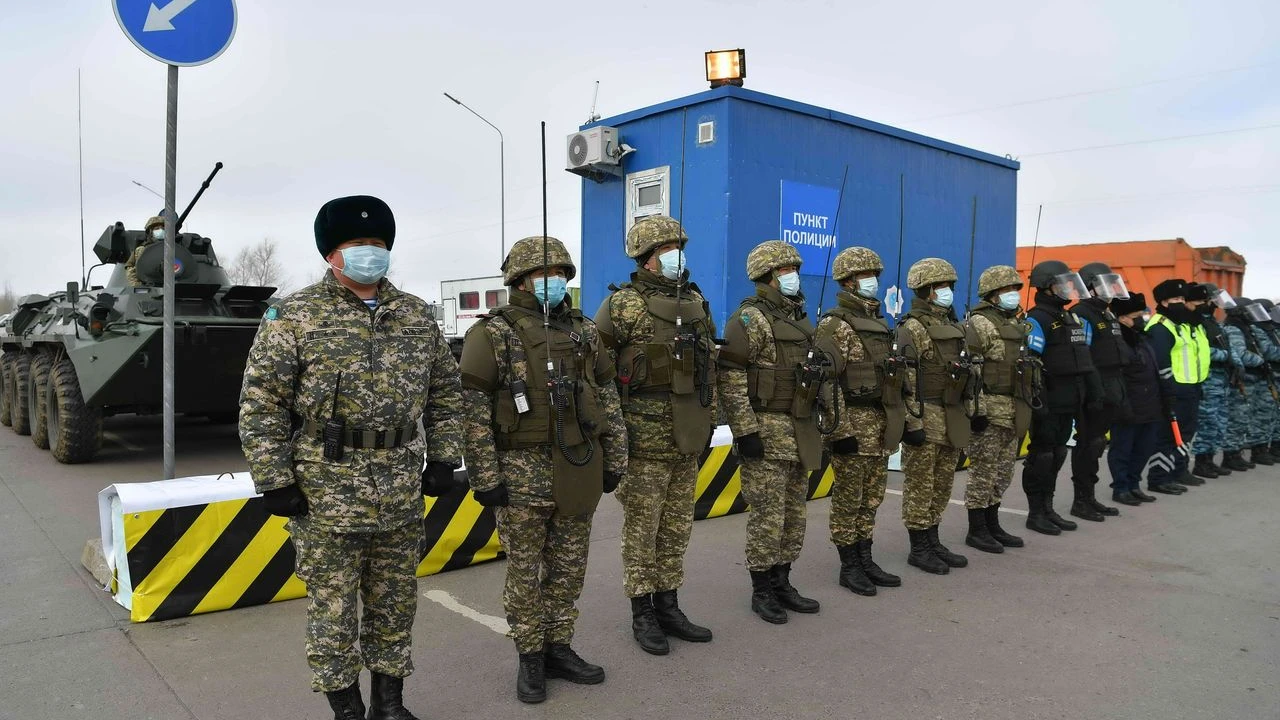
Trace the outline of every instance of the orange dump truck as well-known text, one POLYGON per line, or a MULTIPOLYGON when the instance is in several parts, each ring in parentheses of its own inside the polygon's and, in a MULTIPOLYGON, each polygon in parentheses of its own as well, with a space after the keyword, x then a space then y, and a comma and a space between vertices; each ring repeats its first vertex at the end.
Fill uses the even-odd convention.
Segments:
MULTIPOLYGON (((1225 246, 1196 248, 1181 238, 1169 240, 1141 241, 1051 246, 1043 246, 1033 249, 1036 263, 1051 259, 1061 260, 1076 270, 1091 262, 1104 262, 1123 276, 1130 291, 1146 293, 1149 303, 1154 304, 1150 289, 1164 280, 1176 277, 1197 282, 1210 282, 1236 296, 1240 295, 1246 263, 1244 257, 1225 246)), ((1017 269, 1025 283, 1032 268, 1033 247, 1019 246, 1016 255, 1017 269)))

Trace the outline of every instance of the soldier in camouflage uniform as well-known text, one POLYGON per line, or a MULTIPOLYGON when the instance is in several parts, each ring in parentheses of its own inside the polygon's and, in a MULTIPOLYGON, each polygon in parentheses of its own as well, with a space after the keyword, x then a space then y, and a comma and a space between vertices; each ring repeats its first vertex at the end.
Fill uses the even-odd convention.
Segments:
POLYGON ((1260 352, 1243 309, 1253 301, 1248 298, 1236 298, 1236 306, 1226 311, 1226 320, 1222 326, 1233 356, 1237 359, 1242 370, 1240 380, 1234 387, 1228 403, 1228 427, 1224 443, 1224 467, 1241 472, 1256 468, 1256 463, 1246 459, 1242 452, 1251 445, 1251 409, 1257 401, 1259 395, 1269 396, 1264 365, 1266 361, 1260 352))
POLYGON ((1192 451, 1195 457, 1193 475, 1211 479, 1231 474, 1232 470, 1214 463, 1214 455, 1220 450, 1224 450, 1226 433, 1229 423, 1228 398, 1239 395, 1231 386, 1238 379, 1231 355, 1229 341, 1222 327, 1216 320, 1215 311, 1226 304, 1230 298, 1211 283, 1203 283, 1187 292, 1203 296, 1206 302, 1199 310, 1210 348, 1210 369, 1208 377, 1202 387, 1203 393, 1199 410, 1201 421, 1192 444, 1192 451))
POLYGON ((630 280, 605 299, 594 318, 602 340, 617 363, 619 388, 629 443, 629 468, 614 494, 625 510, 621 543, 624 590, 631 601, 633 635, 644 651, 661 656, 669 652, 667 634, 692 642, 710 642, 712 631, 690 622, 678 605, 677 590, 684 582, 683 562, 692 530, 699 455, 706 449, 715 418, 715 326, 705 299, 688 277, 683 250, 688 239, 679 221, 665 216, 653 216, 636 222, 626 236, 625 251, 638 265, 630 280))
POLYGON ((417 601, 416 578, 424 494, 438 495, 450 489, 462 458, 461 397, 457 364, 423 300, 399 290, 384 278, 395 236, 394 218, 386 204, 374 197, 354 196, 331 201, 322 207, 315 222, 316 244, 333 272, 268 309, 250 352, 241 393, 240 435, 253 478, 269 513, 287 517, 297 554, 296 573, 306 583, 309 599, 306 651, 315 690, 325 692, 337 720, 366 718, 358 681, 362 665, 372 672, 370 720, 414 720, 401 701, 403 678, 412 673, 411 636, 417 601), (323 439, 327 427, 334 443, 328 450, 323 439), (363 604, 363 619, 357 619, 357 596, 363 604))
POLYGON ((871 552, 876 513, 886 492, 888 448, 895 448, 900 441, 905 419, 903 393, 905 376, 893 348, 893 338, 878 301, 878 280, 883 268, 882 259, 867 247, 851 247, 840 252, 834 259, 832 277, 840 286, 836 306, 823 315, 816 330, 819 338, 836 349, 835 371, 840 384, 842 407, 839 425, 831 436, 832 463, 835 477, 831 493, 830 532, 841 561, 839 584, 860 595, 875 596, 877 587, 899 587, 902 579, 881 569, 874 561, 871 552))
POLYGON ((973 308, 966 321, 970 350, 983 360, 983 410, 989 426, 972 434, 968 450, 971 462, 965 497, 970 526, 965 543, 985 552, 1000 553, 1006 547, 1023 547, 1023 540, 1004 531, 999 522, 999 510, 1003 494, 1012 482, 1015 461, 1023 438, 1028 430, 1039 378, 1039 362, 1027 356, 1025 349, 1027 326, 1020 313, 1021 279, 1015 268, 999 264, 982 272, 977 289, 982 302, 973 308))
MULTIPOLYGON (((720 350, 719 390, 721 403, 735 438, 741 473, 742 494, 752 508, 747 525, 746 557, 753 588, 750 608, 768 622, 778 624, 788 622, 787 610, 804 613, 818 613, 819 602, 802 596, 789 581, 791 565, 798 557, 804 541, 808 474, 822 466, 822 434, 819 428, 817 402, 825 384, 821 372, 803 372, 804 367, 812 370, 813 326, 805 312, 798 271, 802 261, 794 246, 773 239, 757 246, 747 255, 747 276, 756 283, 756 295, 745 299, 726 324, 726 343, 720 350)), ((821 350, 825 356, 834 357, 834 348, 821 350)))
MULTIPOLYGON (((1272 413, 1272 431, 1270 436, 1263 439, 1267 455, 1280 464, 1280 402, 1273 402, 1271 407, 1272 413)), ((1275 320, 1279 314, 1273 301, 1264 298, 1257 301, 1266 309, 1271 319, 1261 324, 1273 345, 1280 349, 1280 324, 1275 320)), ((1280 363, 1271 363, 1273 377, 1280 377, 1280 363)))
POLYGON ((606 678, 602 667, 584 661, 570 646, 586 569, 592 519, 602 492, 612 492, 627 469, 626 429, 614 383, 615 369, 593 323, 572 306, 565 284, 577 274, 572 259, 559 239, 536 236, 514 243, 502 266, 505 284, 510 288, 509 303, 483 317, 466 334, 460 363, 465 407, 464 431, 469 478, 478 503, 495 508, 498 532, 508 560, 503 602, 519 657, 517 698, 531 704, 546 698, 546 677, 560 678, 581 684, 598 684, 606 678))
POLYGON ((145 284, 137 274, 136 266, 143 252, 154 243, 163 241, 165 230, 165 220, 159 216, 152 216, 146 223, 143 237, 138 243, 126 262, 126 277, 130 286, 141 286, 145 284))
POLYGON ((947 574, 951 568, 965 567, 968 559, 951 551, 939 540, 939 524, 950 497, 960 453, 969 443, 971 432, 985 430, 989 421, 981 414, 966 415, 976 389, 974 373, 968 360, 964 329, 952 310, 954 284, 958 278, 953 266, 941 258, 925 258, 910 267, 906 284, 915 294, 911 308, 898 328, 898 341, 905 355, 915 361, 908 371, 908 385, 916 394, 916 409, 907 415, 902 460, 904 474, 902 516, 910 537, 908 563, 932 574, 947 574))
POLYGON ((1271 321, 1269 313, 1260 302, 1255 301, 1244 308, 1244 317, 1249 321, 1249 330, 1260 354, 1265 362, 1257 368, 1262 391, 1250 395, 1250 432, 1249 436, 1250 458, 1253 463, 1263 465, 1274 465, 1280 462, 1280 458, 1274 457, 1269 453, 1277 402, 1277 368, 1280 364, 1280 347, 1266 330, 1271 321))

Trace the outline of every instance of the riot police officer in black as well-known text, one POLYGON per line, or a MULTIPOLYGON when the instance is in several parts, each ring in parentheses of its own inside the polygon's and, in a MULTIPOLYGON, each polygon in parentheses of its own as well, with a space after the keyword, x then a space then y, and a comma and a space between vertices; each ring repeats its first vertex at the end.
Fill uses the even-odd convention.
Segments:
POLYGON ((1029 449, 1023 472, 1023 487, 1028 499, 1027 528, 1048 535, 1058 535, 1063 530, 1075 530, 1077 525, 1057 514, 1052 505, 1058 473, 1065 461, 1074 418, 1085 412, 1097 417, 1103 410, 1100 380, 1089 349, 1091 328, 1065 307, 1088 296, 1081 277, 1061 261, 1049 260, 1037 264, 1031 272, 1029 285, 1035 289, 1035 304, 1027 315, 1029 330, 1027 347, 1042 359, 1044 384, 1043 405, 1032 417, 1029 449))
POLYGON ((1124 370, 1131 360, 1132 350, 1122 335, 1121 327, 1108 305, 1115 299, 1127 299, 1129 295, 1123 278, 1104 263, 1096 262, 1081 267, 1080 274, 1091 295, 1072 306, 1072 311, 1089 328, 1091 354, 1102 392, 1102 402, 1098 412, 1087 410, 1076 418, 1076 443, 1071 454, 1072 480, 1075 494, 1070 514, 1086 520, 1101 522, 1107 517, 1119 515, 1119 510, 1098 502, 1095 496, 1100 460, 1106 445, 1106 438, 1112 422, 1126 405, 1124 370))

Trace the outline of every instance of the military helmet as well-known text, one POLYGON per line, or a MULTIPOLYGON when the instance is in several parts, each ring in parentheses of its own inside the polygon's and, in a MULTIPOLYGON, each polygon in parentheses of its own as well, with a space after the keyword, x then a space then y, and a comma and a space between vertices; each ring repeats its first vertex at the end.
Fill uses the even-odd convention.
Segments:
POLYGON ((979 297, 985 297, 996 290, 1004 287, 1016 286, 1020 289, 1024 286, 1021 278, 1014 267, 1006 265, 995 265, 983 271, 979 277, 978 288, 979 297))
POLYGON ((1093 262, 1085 265, 1079 270, 1079 274, 1089 288, 1094 287, 1094 281, 1101 275, 1112 274, 1112 269, 1107 264, 1100 262, 1093 262))
MULTIPOLYGON (((501 267, 504 274, 504 284, 508 286, 516 285, 526 274, 544 267, 544 238, 540 236, 530 236, 517 241, 511 248, 501 267)), ((576 267, 569 253, 561 241, 553 237, 546 237, 546 267, 563 267, 567 269, 566 278, 571 281, 576 275, 576 267)))
POLYGON ((927 287, 939 283, 956 282, 958 278, 954 267, 944 259, 931 257, 922 259, 913 264, 908 271, 907 282, 908 288, 914 290, 927 287))
POLYGON ((770 240, 759 244, 749 252, 746 264, 747 277, 753 281, 758 280, 779 268, 791 266, 799 267, 802 263, 802 259, 795 247, 790 244, 780 240, 770 240))
POLYGON ((668 216, 658 215, 644 218, 636 222, 628 232, 625 241, 625 250, 628 257, 635 258, 643 258, 659 246, 672 242, 679 242, 682 248, 687 243, 688 238, 680 222, 668 216))
POLYGON ((160 216, 153 216, 148 219, 143 229, 148 232, 155 226, 164 226, 165 222, 164 218, 160 216))
POLYGON ((833 263, 832 278, 839 283, 859 273, 870 272, 879 273, 883 271, 883 263, 879 255, 868 247, 850 247, 838 253, 833 263))
POLYGON ((1045 289, 1051 287, 1059 275, 1067 274, 1072 272, 1069 266, 1064 262, 1057 260, 1047 260, 1039 263, 1033 268, 1029 278, 1031 286, 1038 289, 1045 289))

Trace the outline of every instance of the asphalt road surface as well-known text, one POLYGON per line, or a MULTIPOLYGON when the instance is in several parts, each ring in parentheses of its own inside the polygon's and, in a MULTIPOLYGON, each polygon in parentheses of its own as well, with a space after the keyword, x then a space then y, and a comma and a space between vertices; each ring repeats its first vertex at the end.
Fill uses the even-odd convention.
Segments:
MULTIPOLYGON (((994 557, 963 546, 964 508, 954 503, 943 522, 943 539, 970 558, 970 567, 937 578, 905 565, 907 539, 900 521, 900 497, 891 491, 880 512, 875 556, 905 584, 868 599, 836 585, 837 559, 826 533, 828 501, 810 502, 807 546, 793 573, 794 584, 823 603, 821 613, 772 627, 751 614, 743 550, 745 515, 698 522, 695 529, 681 601, 691 618, 714 629, 715 642, 698 646, 674 640, 670 656, 645 655, 630 638, 628 601, 621 592, 618 503, 606 497, 597 516, 575 648, 608 671, 604 685, 585 688, 551 680, 546 704, 524 707, 513 697, 517 654, 502 633, 502 561, 422 579, 414 652, 417 671, 406 683, 406 704, 423 719, 442 718, 949 718, 1280 718, 1280 469, 1258 468, 1140 508, 1122 508, 1122 516, 1053 538, 1022 531, 1024 499, 1016 484, 1009 493, 1005 527, 1027 538, 1027 547, 994 557)), ((311 692, 302 646, 305 599, 156 623, 134 624, 79 564, 83 545, 97 534, 96 492, 110 483, 158 480, 162 463, 159 419, 109 420, 106 448, 95 464, 65 467, 5 427, 0 433, 0 718, 187 719, 331 717, 323 696, 311 692)), ((234 426, 179 418, 178 476, 244 470, 234 426)), ((1064 513, 1071 492, 1064 472, 1057 504, 1064 513)), ((962 497, 964 473, 957 475, 955 497, 962 497)))

